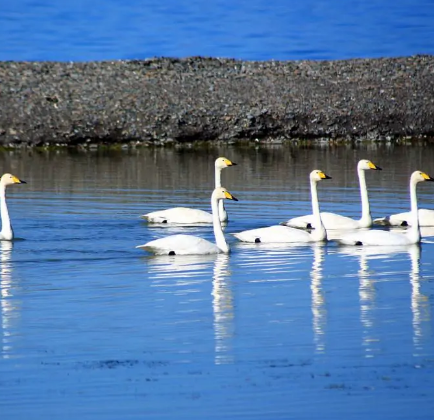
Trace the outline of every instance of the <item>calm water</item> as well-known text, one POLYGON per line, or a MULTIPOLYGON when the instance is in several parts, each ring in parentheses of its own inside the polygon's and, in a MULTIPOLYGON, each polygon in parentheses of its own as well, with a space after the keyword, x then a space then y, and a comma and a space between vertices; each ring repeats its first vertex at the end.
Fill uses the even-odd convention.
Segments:
POLYGON ((346 0, 277 0, 272 2, 265 0, 224 0, 204 2, 197 0, 180 1, 132 0, 56 1, 48 0, 1 1, 0 26, 0 60, 51 60, 76 61, 149 58, 156 56, 172 56, 179 57, 201 55, 259 60, 278 59, 338 59, 360 57, 400 56, 418 54, 434 54, 434 8, 430 0, 346 0))
MULTIPOLYGON (((354 418, 431 419, 434 408, 434 335, 432 313, 434 309, 434 237, 425 235, 422 245, 398 250, 342 249, 331 243, 325 246, 286 247, 240 244, 230 237, 231 256, 181 257, 154 257, 134 248, 150 239, 184 231, 212 239, 211 227, 191 228, 149 227, 138 218, 144 212, 180 204, 209 209, 209 191, 213 184, 213 160, 223 154, 239 164, 223 172, 223 184, 241 200, 227 205, 231 219, 227 233, 276 223, 309 211, 308 172, 318 166, 334 178, 320 185, 321 207, 358 217, 360 209, 355 164, 361 158, 370 158, 384 170, 367 174, 374 217, 408 207, 407 186, 409 173, 418 168, 434 174, 434 148, 343 148, 292 149, 282 146, 270 148, 220 148, 200 152, 157 149, 111 153, 0 153, 1 167, 27 180, 28 184, 9 188, 8 197, 16 235, 24 240, 0 244, 0 410, 2 419, 67 419, 194 418, 321 419, 354 418)), ((433 209, 434 187, 428 183, 418 188, 420 204, 433 209)))

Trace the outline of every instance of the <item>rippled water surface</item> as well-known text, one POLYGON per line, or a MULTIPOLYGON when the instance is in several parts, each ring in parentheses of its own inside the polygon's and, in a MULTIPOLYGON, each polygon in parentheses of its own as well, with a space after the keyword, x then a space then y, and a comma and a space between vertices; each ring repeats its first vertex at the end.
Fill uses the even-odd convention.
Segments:
MULTIPOLYGON (((319 148, 262 147, 254 148, 211 148, 203 151, 164 149, 110 152, 1 152, 0 159, 3 170, 12 172, 29 183, 8 188, 8 201, 16 235, 22 240, 0 243, 0 407, 2 419, 49 419, 210 418, 307 419, 318 418, 431 419, 434 408, 434 337, 433 333, 434 233, 426 228, 421 247, 368 249, 342 248, 333 243, 322 246, 283 247, 237 243, 229 233, 245 229, 270 225, 310 211, 307 173, 318 167, 334 177, 318 187, 322 208, 358 218, 360 208, 355 166, 359 158, 370 158, 384 170, 367 174, 373 217, 408 209, 408 176, 416 168, 434 174, 434 149, 421 147, 319 148), (213 184, 213 161, 222 154, 239 164, 223 171, 223 184, 241 201, 228 203, 230 222, 225 231, 233 251, 229 256, 152 257, 134 246, 174 233, 187 232, 213 240, 211 227, 150 227, 138 217, 145 212, 180 204, 209 210, 209 197, 213 184)), ((433 208, 434 186, 429 183, 418 186, 421 207, 433 208)))
POLYGON ((206 2, 198 0, 124 0, 64 1, 42 0, 15 0, 1 2, 0 25, 0 60, 29 60, 74 61, 136 59, 164 56, 180 57, 201 55, 255 60, 320 59, 340 59, 366 57, 399 56, 419 54, 434 54, 434 9, 430 0, 345 0, 276 0, 272 2, 265 0, 223 0, 206 2))

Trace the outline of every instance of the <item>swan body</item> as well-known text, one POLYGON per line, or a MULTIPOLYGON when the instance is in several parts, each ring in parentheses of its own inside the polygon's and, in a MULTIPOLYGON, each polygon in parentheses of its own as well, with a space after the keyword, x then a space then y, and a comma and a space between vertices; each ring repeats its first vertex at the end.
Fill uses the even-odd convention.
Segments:
POLYGON ((213 225, 216 244, 197 236, 180 234, 154 240, 142 245, 135 247, 140 248, 157 255, 189 255, 208 254, 229 253, 230 249, 225 239, 219 217, 219 200, 227 199, 239 201, 223 187, 218 187, 212 192, 211 203, 213 219, 213 225))
MULTIPOLYGON (((213 224, 213 215, 210 213, 202 210, 183 207, 176 207, 174 208, 153 212, 140 216, 149 222, 154 223, 181 224, 213 224)), ((215 162, 215 188, 221 187, 221 171, 225 168, 236 165, 237 164, 224 157, 218 157, 215 162)), ((223 200, 221 200, 219 204, 219 218, 221 222, 228 222, 228 215, 226 209, 225 209, 223 200)))
POLYGON ((14 235, 10 219, 6 201, 6 187, 10 185, 19 184, 23 184, 27 182, 19 179, 15 176, 8 173, 3 174, 0 180, 0 208, 1 214, 2 228, 0 234, 0 241, 11 241, 14 237, 14 235))
MULTIPOLYGON (((366 170, 381 170, 381 168, 377 166, 369 160, 363 159, 358 162, 357 171, 359 180, 362 208, 362 215, 361 219, 357 220, 331 212, 321 212, 321 219, 326 230, 341 229, 355 229, 371 227, 373 222, 372 219, 370 209, 368 193, 366 184, 365 173, 366 170)), ((282 223, 283 225, 298 228, 316 228, 313 214, 304 216, 296 217, 282 223)))
MULTIPOLYGON (((395 214, 380 218, 374 220, 374 224, 382 225, 387 226, 411 226, 411 212, 402 212, 404 213, 395 214)), ((428 209, 419 209, 419 226, 423 227, 427 227, 434 226, 434 210, 428 209)))
POLYGON ((242 242, 259 243, 307 243, 327 241, 327 233, 322 223, 317 192, 317 183, 322 179, 332 179, 322 171, 316 169, 310 173, 310 179, 312 206, 313 214, 315 223, 318 228, 311 232, 304 231, 299 229, 279 225, 262 228, 243 231, 233 235, 242 242))
POLYGON ((395 246, 416 244, 420 242, 421 238, 419 223, 419 217, 416 187, 419 182, 430 181, 434 181, 434 179, 424 172, 418 171, 414 171, 410 178, 410 190, 411 212, 411 226, 406 232, 402 233, 378 230, 372 230, 360 231, 345 235, 335 240, 342 245, 357 245, 380 246, 395 246))

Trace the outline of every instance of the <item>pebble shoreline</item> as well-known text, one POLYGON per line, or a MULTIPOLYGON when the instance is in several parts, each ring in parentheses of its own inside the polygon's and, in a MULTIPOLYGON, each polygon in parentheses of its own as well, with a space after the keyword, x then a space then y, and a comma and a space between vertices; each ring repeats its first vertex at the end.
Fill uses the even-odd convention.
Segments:
POLYGON ((244 140, 277 141, 328 139, 351 141, 384 141, 405 138, 434 139, 434 56, 413 56, 404 58, 363 59, 336 61, 273 61, 259 62, 197 57, 182 59, 160 58, 136 61, 117 61, 78 63, 40 62, 0 62, 0 145, 9 147, 52 145, 113 144, 137 143, 156 144, 207 141, 235 142, 244 140))

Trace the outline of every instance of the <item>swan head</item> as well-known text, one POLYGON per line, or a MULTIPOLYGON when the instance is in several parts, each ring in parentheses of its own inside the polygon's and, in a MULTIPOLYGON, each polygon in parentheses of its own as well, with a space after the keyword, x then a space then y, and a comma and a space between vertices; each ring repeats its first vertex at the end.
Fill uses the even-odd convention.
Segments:
POLYGON ((215 167, 218 169, 222 169, 231 166, 233 166, 238 165, 225 157, 220 157, 216 159, 215 163, 215 167))
POLYGON ((417 183, 427 181, 434 181, 434 178, 424 172, 420 171, 414 171, 411 176, 410 181, 412 183, 417 183))
POLYGON ((0 183, 4 185, 5 186, 17 184, 25 184, 26 182, 9 173, 6 173, 1 176, 0 183))
POLYGON ((218 187, 213 191, 212 198, 217 200, 226 199, 237 201, 239 200, 231 194, 226 188, 222 187, 218 187))
POLYGON ((366 159, 363 159, 359 161, 357 167, 358 170, 381 170, 383 169, 376 165, 371 161, 366 159))
POLYGON ((331 177, 327 175, 321 170, 313 170, 310 174, 310 180, 313 181, 317 182, 326 179, 332 179, 331 177))

